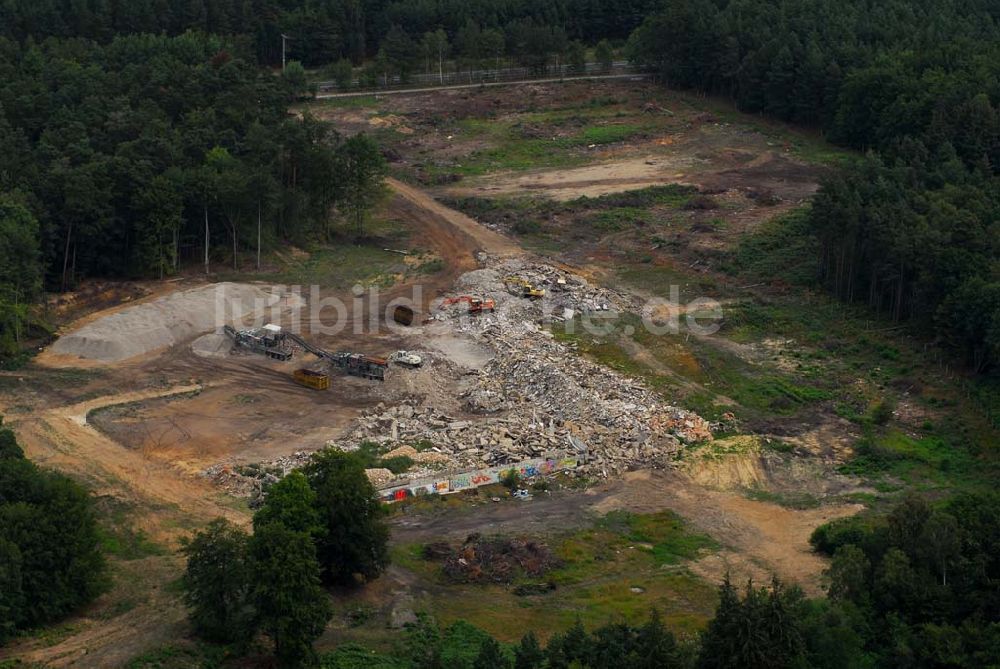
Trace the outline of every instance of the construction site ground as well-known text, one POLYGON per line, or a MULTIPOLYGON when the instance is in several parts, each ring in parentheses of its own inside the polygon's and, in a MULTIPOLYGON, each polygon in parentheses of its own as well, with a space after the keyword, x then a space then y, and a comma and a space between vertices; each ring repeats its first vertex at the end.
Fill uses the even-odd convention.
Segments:
MULTIPOLYGON (((819 594, 826 564, 809 549, 808 536, 821 522, 857 512, 913 482, 945 486, 923 461, 874 483, 863 475, 840 470, 859 435, 857 423, 845 418, 845 405, 861 411, 887 387, 898 395, 899 432, 919 444, 928 421, 946 421, 927 398, 952 396, 952 387, 891 332, 869 332, 862 319, 818 297, 794 295, 783 286, 747 286, 720 267, 727 253, 766 221, 798 207, 813 194, 828 164, 844 158, 816 138, 734 113, 712 101, 664 91, 645 82, 536 83, 516 89, 462 90, 352 102, 322 101, 308 110, 348 132, 370 131, 384 143, 395 175, 375 226, 389 231, 362 246, 286 251, 269 258, 262 274, 216 270, 214 277, 245 286, 318 282, 322 296, 351 300, 353 284, 379 285, 385 300, 423 286, 424 302, 495 284, 506 266, 575 278, 587 300, 615 300, 630 308, 678 283, 684 296, 718 296, 727 312, 718 336, 651 335, 640 329, 600 336, 573 333, 557 322, 547 334, 528 327, 495 345, 536 345, 557 380, 587 398, 587 380, 571 377, 575 368, 610 370, 593 385, 627 389, 633 382, 652 406, 635 430, 674 408, 702 416, 716 432, 711 443, 690 439, 672 422, 662 443, 637 442, 607 455, 606 463, 520 502, 491 487, 466 495, 419 499, 392 510, 394 567, 361 591, 336 593, 336 612, 320 648, 352 640, 385 647, 399 624, 424 607, 445 622, 465 618, 510 641, 530 628, 543 637, 580 617, 593 624, 621 615, 638 620, 655 604, 680 633, 693 633, 710 617, 720 577, 768 579, 772 574, 819 594), (568 556, 555 591, 522 597, 506 586, 450 583, 419 552, 430 541, 461 543, 472 533, 543 541, 568 556), (705 537, 696 550, 666 563, 654 549, 608 532, 605 519, 627 511, 649 524, 669 523, 668 510, 683 520, 680 534, 705 537), (606 569, 573 549, 593 539, 608 552, 606 569), (606 200, 653 187, 635 201, 606 200)), ((451 426, 488 420, 468 407, 508 381, 531 391, 524 379, 488 379, 478 370, 507 370, 477 325, 433 324, 402 333, 354 334, 353 319, 339 335, 302 334, 321 348, 385 355, 396 350, 418 350, 429 362, 420 371, 390 367, 385 384, 335 374, 330 390, 321 392, 293 384, 290 374, 311 356, 281 362, 227 352, 199 333, 121 361, 108 362, 44 352, 22 370, 0 373, 0 411, 34 461, 80 479, 99 497, 115 579, 113 588, 85 611, 55 629, 40 630, 0 650, 0 657, 48 666, 121 666, 164 648, 194 649, 177 585, 183 566, 178 543, 218 515, 247 526, 252 514, 246 498, 223 484, 257 465, 291 460, 339 439, 352 444, 368 431, 389 431, 403 411, 451 426)), ((51 306, 67 334, 135 305, 206 285, 192 270, 178 281, 89 285, 51 306)), ((529 432, 547 433, 544 416, 522 435, 515 425, 496 439, 530 451, 529 432)), ((527 301, 499 292, 501 316, 533 313, 527 301)), ((482 461, 490 449, 464 456, 454 438, 443 455, 482 461)), ((966 471, 957 459, 950 477, 966 471)))

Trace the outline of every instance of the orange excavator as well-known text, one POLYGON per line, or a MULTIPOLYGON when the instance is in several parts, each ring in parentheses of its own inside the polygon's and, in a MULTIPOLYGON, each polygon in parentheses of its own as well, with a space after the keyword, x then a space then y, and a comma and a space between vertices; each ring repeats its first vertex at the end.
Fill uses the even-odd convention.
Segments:
POLYGON ((486 299, 478 297, 463 295, 464 296, 453 297, 445 299, 441 304, 443 308, 455 304, 466 302, 468 303, 468 314, 479 314, 485 311, 491 312, 495 311, 495 301, 492 299, 486 299))

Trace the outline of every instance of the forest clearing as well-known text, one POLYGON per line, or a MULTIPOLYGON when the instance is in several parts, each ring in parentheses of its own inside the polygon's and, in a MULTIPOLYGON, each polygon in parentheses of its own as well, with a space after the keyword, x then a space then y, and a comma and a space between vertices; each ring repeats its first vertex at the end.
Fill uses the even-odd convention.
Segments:
MULTIPOLYGON (((210 0, 154 18, 130 8, 57 30, 21 7, 0 10, 0 214, 0 667, 489 669, 990 666, 997 661, 1000 385, 996 168, 1000 135, 990 47, 952 58, 897 31, 931 11, 919 0, 884 9, 870 35, 856 6, 819 19, 792 0, 769 3, 646 3, 602 17, 573 0, 550 16, 512 4, 502 20, 486 1, 438 17, 430 6, 272 8, 274 18, 255 18, 210 0), (762 39, 775 23, 787 40, 762 39)), ((984 38, 942 8, 963 41, 984 38)))

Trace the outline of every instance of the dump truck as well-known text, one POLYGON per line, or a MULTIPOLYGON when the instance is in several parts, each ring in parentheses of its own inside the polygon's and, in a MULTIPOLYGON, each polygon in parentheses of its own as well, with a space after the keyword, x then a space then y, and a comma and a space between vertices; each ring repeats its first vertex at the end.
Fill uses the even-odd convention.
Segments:
POLYGON ((296 382, 304 386, 318 390, 327 390, 330 386, 330 379, 327 374, 313 370, 304 368, 296 370, 293 374, 293 377, 296 382))

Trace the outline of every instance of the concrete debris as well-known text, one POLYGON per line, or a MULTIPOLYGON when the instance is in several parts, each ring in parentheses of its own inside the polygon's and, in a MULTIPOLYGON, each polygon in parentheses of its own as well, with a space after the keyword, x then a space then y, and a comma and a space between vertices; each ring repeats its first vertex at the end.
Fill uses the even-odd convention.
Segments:
POLYGON ((668 405, 643 384, 576 355, 570 347, 555 340, 538 322, 544 322, 546 305, 514 295, 505 289, 505 282, 527 281, 544 289, 557 311, 589 312, 636 309, 631 296, 588 284, 583 278, 560 269, 516 259, 501 261, 497 266, 467 273, 458 278, 456 291, 481 294, 497 300, 497 313, 454 318, 453 327, 494 353, 459 396, 465 416, 454 416, 413 401, 367 411, 358 418, 353 429, 335 443, 341 448, 354 449, 363 441, 373 441, 384 446, 428 442, 456 468, 503 465, 541 456, 552 450, 586 451, 588 463, 579 469, 589 475, 610 476, 637 466, 666 465, 684 445, 713 438, 709 424, 694 413, 668 405))
POLYGON ((383 468, 366 469, 365 472, 369 479, 376 488, 384 486, 392 481, 396 477, 391 470, 383 468))
MULTIPOLYGON (((472 294, 496 300, 496 312, 470 316, 462 309, 437 311, 435 324, 426 326, 420 336, 433 348, 437 339, 450 344, 439 348, 452 351, 459 340, 476 353, 474 366, 453 361, 461 379, 446 396, 415 395, 389 399, 362 413, 340 438, 326 444, 347 451, 357 450, 362 442, 376 442, 387 457, 406 456, 416 465, 399 478, 413 479, 447 470, 456 471, 511 464, 561 451, 583 455, 576 471, 588 477, 612 477, 635 467, 669 466, 684 445, 713 439, 711 426, 697 414, 668 404, 644 384, 577 355, 571 346, 557 341, 545 325, 578 314, 640 311, 635 296, 594 285, 564 269, 525 260, 482 257, 483 268, 459 276, 453 295, 472 294), (545 297, 533 300, 520 296, 524 281, 545 291, 545 297), (431 448, 414 449, 413 444, 430 444, 431 448)), ((390 471, 369 469, 369 475, 378 487, 395 480, 390 471)), ((261 466, 263 470, 294 468, 295 456, 261 466)))
POLYGON ((413 447, 408 445, 404 445, 389 451, 380 457, 387 459, 398 457, 407 457, 419 464, 445 464, 450 463, 450 457, 442 453, 434 451, 418 451, 413 447))
POLYGON ((278 458, 269 462, 245 465, 217 464, 207 469, 204 474, 226 491, 235 496, 250 498, 252 508, 256 507, 262 499, 267 488, 275 483, 292 471, 306 465, 314 452, 310 451, 297 451, 289 456, 278 458))

